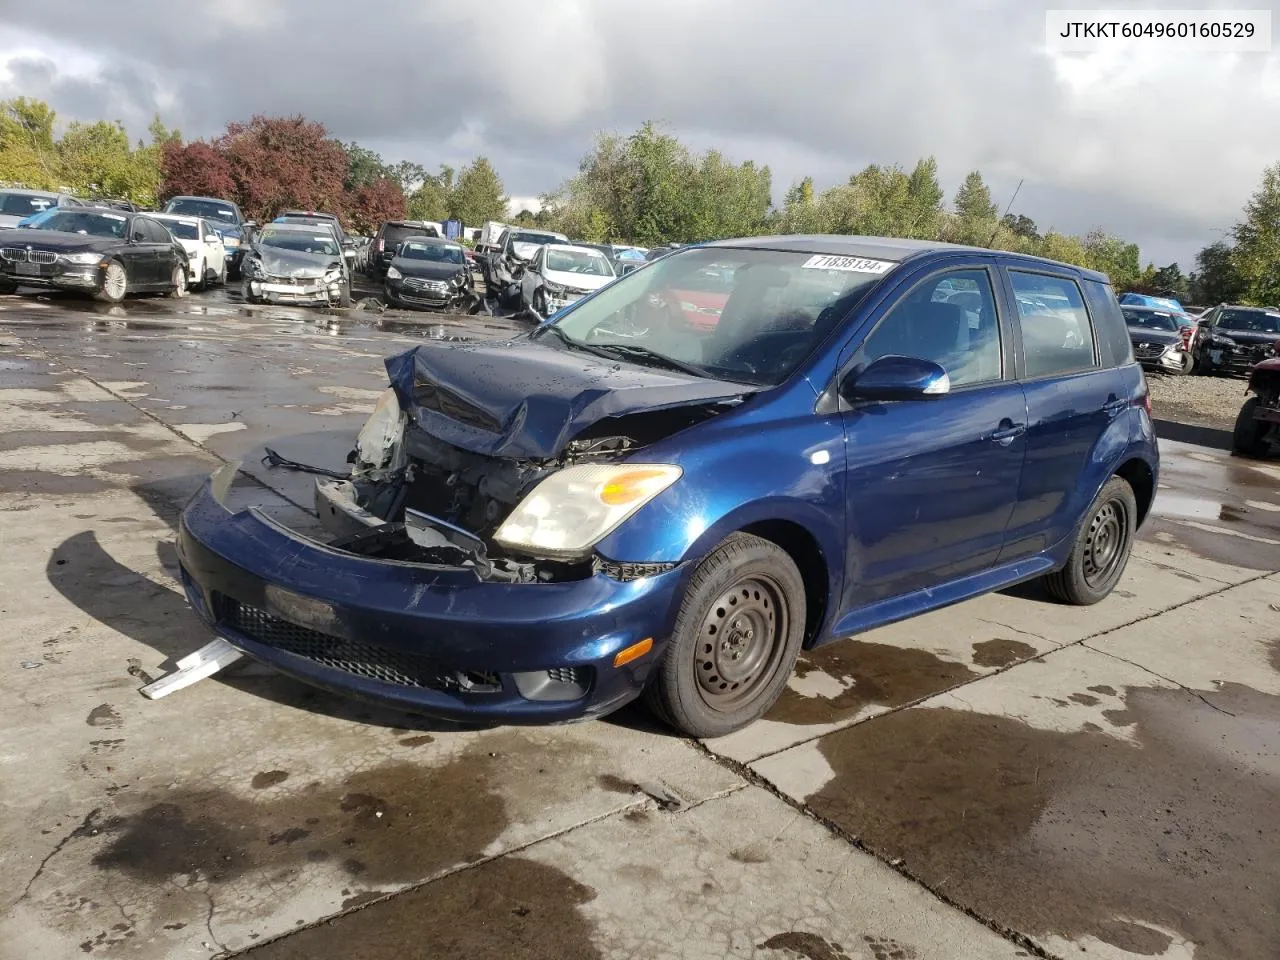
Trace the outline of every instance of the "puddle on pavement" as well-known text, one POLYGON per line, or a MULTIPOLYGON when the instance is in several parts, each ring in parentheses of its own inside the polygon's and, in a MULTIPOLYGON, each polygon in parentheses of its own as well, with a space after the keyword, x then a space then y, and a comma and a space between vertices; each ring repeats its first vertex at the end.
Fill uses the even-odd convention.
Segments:
POLYGON ((596 892, 556 868, 518 855, 509 855, 474 869, 459 872, 407 893, 248 951, 245 956, 254 960, 314 960, 318 957, 357 957, 363 960, 399 960, 414 956, 455 957, 470 960, 596 960, 604 955, 594 944, 595 926, 580 908, 596 898, 596 892))
POLYGON ((1159 953, 1172 941, 1155 926, 1195 942, 1197 960, 1223 960, 1280 955, 1280 927, 1275 910, 1280 891, 1280 835, 1272 828, 1280 800, 1280 698, 1231 684, 1203 695, 1233 717, 1214 710, 1192 693, 1177 689, 1129 688, 1125 706, 1136 742, 1121 741, 1097 730, 1069 733, 1036 729, 1013 719, 959 710, 912 708, 827 736, 818 746, 835 777, 807 801, 817 814, 840 825, 884 858, 904 860, 905 868, 936 890, 986 918, 1035 937, 1097 938, 1127 951, 1159 953))
MULTIPOLYGON (((101 891, 111 890, 114 897, 133 900, 153 889, 206 888, 219 920, 250 921, 271 914, 287 887, 318 884, 314 870, 336 871, 343 897, 358 897, 372 890, 419 881, 450 867, 479 860, 511 822, 499 785, 518 781, 549 793, 549 804, 580 793, 578 786, 544 775, 582 757, 582 745, 533 743, 516 732, 498 732, 481 738, 436 767, 398 760, 325 783, 281 769, 246 770, 240 790, 186 786, 131 790, 118 796, 115 810, 93 810, 72 833, 59 858, 81 857, 93 866, 67 874, 43 905, 55 913, 82 898, 103 903, 101 915, 107 928, 118 917, 101 891), (278 892, 269 897, 244 896, 262 883, 278 892)), ((542 869, 532 864, 519 892, 528 898, 529 913, 513 918, 531 929, 541 928, 553 903, 569 889, 551 873, 538 882, 527 882, 542 869)), ((135 921, 139 941, 168 922, 205 922, 191 914, 193 900, 180 897, 156 904, 153 913, 135 921)), ((86 953, 123 941, 126 931, 104 932, 102 938, 89 937, 86 953)), ((87 924, 84 909, 77 908, 76 927, 87 924)), ((69 917, 52 917, 53 923, 74 922, 69 917)), ((369 956, 359 950, 343 954, 369 956)))
POLYGON ((1002 638, 997 638, 987 641, 973 643, 973 662, 979 666, 997 668, 1004 667, 1016 662, 1036 656, 1038 652, 1036 648, 1024 642, 1002 638))
POLYGON ((815 695, 806 695, 789 686, 766 715, 768 720, 799 725, 815 725, 833 723, 854 717, 864 708, 873 705, 892 707, 904 705, 976 678, 978 674, 962 664, 944 660, 928 651, 858 640, 843 640, 833 642, 804 653, 796 665, 794 683, 804 689, 812 687, 815 695))

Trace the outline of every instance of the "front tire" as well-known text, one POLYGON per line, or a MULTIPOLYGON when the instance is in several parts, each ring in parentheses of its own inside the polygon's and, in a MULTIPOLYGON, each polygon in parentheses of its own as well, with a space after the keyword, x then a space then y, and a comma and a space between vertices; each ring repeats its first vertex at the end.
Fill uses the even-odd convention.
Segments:
POLYGON ((806 604, 804 582, 792 558, 778 545, 754 536, 734 533, 702 560, 690 579, 669 643, 644 696, 648 705, 664 721, 690 737, 719 737, 740 729, 758 719, 776 702, 792 673, 804 637, 806 604))
POLYGON ((1196 361, 1192 352, 1188 350, 1183 352, 1182 365, 1178 375, 1189 375, 1196 371, 1196 361))
POLYGON ((1262 457, 1266 452, 1263 440, 1269 426, 1267 422, 1255 419, 1253 414, 1261 404, 1261 399, 1257 396, 1252 396, 1245 401, 1236 419, 1233 430, 1232 447, 1234 452, 1251 457, 1262 457))
POLYGON ((0 295, 10 295, 15 294, 18 288, 17 284, 8 280, 0 280, 0 295))
POLYGON ((1109 595, 1125 569, 1130 555, 1136 529, 1137 506, 1132 487, 1122 478, 1113 476, 1103 487, 1089 508, 1064 568, 1044 577, 1045 586, 1051 595, 1062 602, 1082 606, 1095 604, 1109 595))
POLYGON ((99 299, 109 303, 118 303, 124 300, 128 290, 127 274, 123 265, 118 261, 113 261, 106 266, 101 287, 96 295, 99 299))

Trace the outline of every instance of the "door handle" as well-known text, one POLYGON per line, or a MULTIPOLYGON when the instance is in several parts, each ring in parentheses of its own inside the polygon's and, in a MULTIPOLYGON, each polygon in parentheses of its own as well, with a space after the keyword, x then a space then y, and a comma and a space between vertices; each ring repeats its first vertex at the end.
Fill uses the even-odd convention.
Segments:
POLYGON ((1012 441, 1026 432, 1026 424, 1015 424, 1007 419, 1001 422, 1001 426, 989 435, 989 439, 1003 446, 1011 445, 1012 441))

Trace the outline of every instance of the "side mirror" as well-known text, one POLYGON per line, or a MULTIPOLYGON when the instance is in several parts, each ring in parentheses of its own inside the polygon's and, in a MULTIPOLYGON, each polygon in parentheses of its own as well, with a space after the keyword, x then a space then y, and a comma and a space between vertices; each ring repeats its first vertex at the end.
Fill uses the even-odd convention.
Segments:
POLYGON ((859 373, 852 373, 846 376, 840 386, 841 395, 848 401, 870 400, 881 401, 926 400, 950 393, 950 381, 946 370, 936 362, 912 357, 886 356, 875 361, 859 373))

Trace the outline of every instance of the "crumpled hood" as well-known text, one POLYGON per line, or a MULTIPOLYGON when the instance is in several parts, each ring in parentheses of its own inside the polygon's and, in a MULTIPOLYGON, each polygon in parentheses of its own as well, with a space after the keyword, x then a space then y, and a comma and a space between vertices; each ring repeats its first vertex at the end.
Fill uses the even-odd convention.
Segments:
POLYGON ((285 251, 267 247, 258 247, 255 251, 262 263, 265 272, 273 276, 311 278, 321 278, 328 270, 342 266, 338 257, 323 255, 314 255, 293 251, 285 251))
POLYGON ((573 438, 601 419, 698 403, 741 398, 751 387, 627 364, 522 338, 505 342, 467 343, 427 343, 385 360, 388 376, 403 406, 425 432, 456 447, 484 455, 533 460, 553 460, 573 438))
POLYGON ((539 248, 540 244, 524 242, 511 242, 511 251, 516 257, 522 260, 531 260, 539 248))

